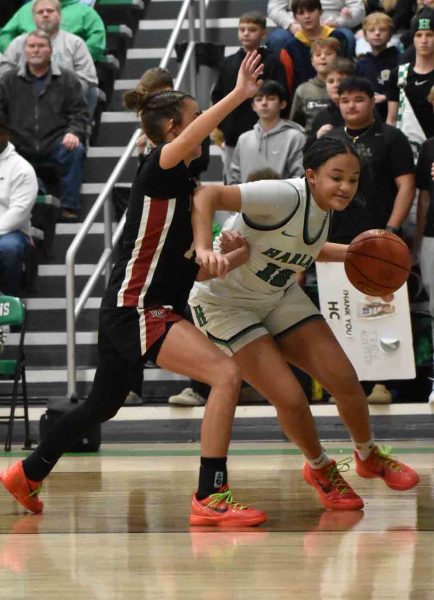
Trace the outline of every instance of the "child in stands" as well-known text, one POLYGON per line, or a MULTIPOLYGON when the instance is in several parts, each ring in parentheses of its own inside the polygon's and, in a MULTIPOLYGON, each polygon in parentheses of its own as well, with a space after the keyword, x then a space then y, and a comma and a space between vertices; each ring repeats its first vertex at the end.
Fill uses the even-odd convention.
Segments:
POLYGON ((320 20, 322 13, 322 6, 320 0, 294 0, 290 6, 299 29, 289 40, 280 52, 280 58, 285 68, 288 85, 291 95, 300 84, 316 76, 316 71, 312 64, 312 47, 315 42, 326 40, 335 40, 334 49, 343 55, 347 57, 345 34, 327 25, 322 25, 320 20))
POLYGON ((393 21, 387 14, 376 12, 367 16, 363 22, 363 29, 366 41, 370 46, 371 51, 360 57, 357 63, 357 73, 371 81, 375 94, 375 98, 377 110, 383 121, 386 121, 388 108, 387 101, 387 87, 391 71, 398 66, 399 58, 399 49, 395 46, 388 47, 393 31, 393 21))
MULTIPOLYGON (((287 89, 285 73, 282 63, 274 55, 272 51, 262 45, 266 35, 266 18, 259 11, 250 11, 242 15, 239 20, 238 35, 241 48, 234 54, 226 57, 220 69, 216 83, 211 94, 213 104, 219 101, 234 87, 239 67, 247 52, 255 50, 261 55, 261 59, 264 66, 263 79, 271 79, 280 82, 287 89)), ((251 129, 257 121, 257 116, 252 109, 251 100, 242 103, 217 126, 224 137, 223 152, 223 173, 226 181, 229 173, 231 158, 238 139, 241 134, 251 129)))
POLYGON ((269 167, 278 172, 280 178, 288 178, 301 175, 303 171, 302 164, 302 152, 305 141, 305 137, 302 127, 281 117, 286 107, 286 96, 284 88, 277 82, 266 79, 253 99, 252 106, 259 119, 253 129, 242 134, 238 141, 232 158, 229 179, 229 183, 245 183, 251 171, 269 167))
POLYGON ((339 52, 339 48, 338 41, 333 38, 323 40, 318 40, 312 44, 311 55, 312 65, 316 74, 312 78, 298 86, 295 92, 290 114, 290 118, 304 127, 306 132, 309 133, 314 118, 318 112, 327 106, 328 97, 325 80, 327 72, 330 66, 336 59, 339 52))
POLYGON ((336 127, 343 125, 344 121, 339 108, 339 95, 338 93, 339 85, 345 77, 349 77, 355 74, 355 68, 352 61, 338 56, 335 61, 329 66, 326 72, 326 88, 329 100, 327 106, 316 114, 313 120, 310 133, 307 140, 306 147, 310 146, 315 140, 328 133, 336 127))

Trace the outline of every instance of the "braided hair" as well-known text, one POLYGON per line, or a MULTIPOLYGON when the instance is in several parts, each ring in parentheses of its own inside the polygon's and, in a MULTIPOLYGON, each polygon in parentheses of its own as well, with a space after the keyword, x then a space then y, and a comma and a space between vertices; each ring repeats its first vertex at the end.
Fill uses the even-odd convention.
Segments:
POLYGON ((142 121, 142 127, 147 137, 156 145, 163 143, 166 133, 163 127, 165 120, 173 120, 174 125, 181 125, 183 114, 183 101, 188 98, 192 98, 190 95, 180 91, 170 90, 166 90, 151 92, 139 87, 135 89, 127 91, 124 95, 124 104, 127 109, 135 111, 142 121))
POLYGON ((360 164, 360 157, 355 147, 351 142, 330 136, 324 135, 313 143, 304 151, 303 158, 303 167, 305 171, 308 169, 316 170, 333 157, 340 154, 351 154, 355 156, 360 164))

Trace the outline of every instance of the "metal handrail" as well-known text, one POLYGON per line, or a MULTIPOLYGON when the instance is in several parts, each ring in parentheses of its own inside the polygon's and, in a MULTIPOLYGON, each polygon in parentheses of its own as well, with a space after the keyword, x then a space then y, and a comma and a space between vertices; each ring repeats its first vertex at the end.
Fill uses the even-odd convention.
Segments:
MULTIPOLYGON (((79 316, 98 281, 99 277, 104 270, 106 285, 110 275, 109 263, 112 257, 114 247, 121 237, 125 221, 125 214, 113 232, 111 210, 109 195, 117 182, 126 164, 134 152, 138 139, 142 133, 139 127, 134 133, 113 171, 73 240, 67 251, 65 264, 66 270, 66 323, 67 345, 67 392, 69 397, 76 396, 76 321, 79 316), (78 251, 96 219, 100 209, 104 208, 104 250, 93 272, 81 293, 76 304, 75 299, 75 261, 78 251)), ((205 13, 209 0, 184 0, 173 31, 159 66, 163 68, 167 67, 179 34, 188 13, 188 20, 189 42, 175 81, 175 89, 178 89, 186 73, 188 67, 190 67, 190 85, 193 95, 195 83, 195 34, 194 1, 199 3, 199 36, 201 42, 205 41, 205 32, 206 28, 205 13)))

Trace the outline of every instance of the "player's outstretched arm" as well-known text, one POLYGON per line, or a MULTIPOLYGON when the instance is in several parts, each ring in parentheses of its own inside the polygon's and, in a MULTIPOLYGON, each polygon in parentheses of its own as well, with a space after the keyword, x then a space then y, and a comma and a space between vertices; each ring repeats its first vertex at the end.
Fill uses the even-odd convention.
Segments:
POLYGON ((216 128, 225 117, 244 101, 254 96, 261 85, 259 78, 263 70, 263 66, 260 62, 261 58, 257 51, 247 53, 240 67, 236 84, 232 91, 216 104, 212 106, 201 114, 172 141, 164 146, 161 152, 160 165, 163 169, 168 169, 173 167, 183 160, 190 157, 195 148, 216 128))

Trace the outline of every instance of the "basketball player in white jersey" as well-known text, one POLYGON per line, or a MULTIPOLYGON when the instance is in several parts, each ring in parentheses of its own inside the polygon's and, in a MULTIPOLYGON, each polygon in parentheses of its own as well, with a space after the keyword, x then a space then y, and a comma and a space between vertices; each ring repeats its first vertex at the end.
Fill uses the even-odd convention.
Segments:
POLYGON ((335 463, 321 446, 307 398, 288 365, 295 365, 315 379, 335 397, 340 416, 351 434, 355 447, 356 473, 365 478, 381 477, 391 489, 406 490, 418 484, 419 477, 415 471, 392 457, 389 450, 376 446, 372 438, 366 398, 353 367, 317 308, 296 283, 295 274, 308 268, 314 260, 343 261, 347 246, 326 242, 332 210, 344 210, 356 193, 360 171, 360 160, 354 147, 348 142, 325 136, 316 141, 304 154, 305 178, 275 181, 261 181, 233 186, 204 186, 195 191, 193 221, 197 261, 211 270, 215 269, 210 234, 212 217, 216 209, 238 212, 225 227, 239 233, 250 243, 250 258, 246 263, 227 274, 225 278, 194 284, 189 301, 196 326, 237 362, 243 378, 274 405, 283 431, 302 451, 306 460, 303 469, 304 479, 317 490, 322 503, 327 509, 356 510, 363 508, 363 501, 343 478, 340 472, 349 468, 348 459, 335 463))

